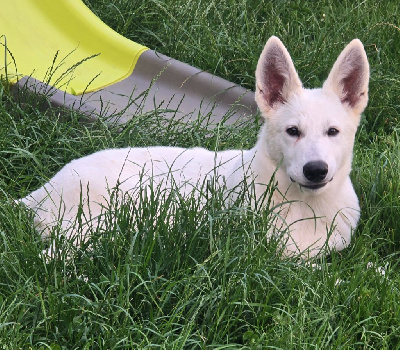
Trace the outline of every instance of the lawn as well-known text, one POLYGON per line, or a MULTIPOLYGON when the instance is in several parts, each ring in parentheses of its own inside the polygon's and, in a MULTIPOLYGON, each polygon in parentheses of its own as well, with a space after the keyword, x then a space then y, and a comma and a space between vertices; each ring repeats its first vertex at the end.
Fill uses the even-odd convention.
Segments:
POLYGON ((215 127, 194 122, 187 124, 163 118, 162 111, 138 116, 121 129, 99 120, 91 124, 82 123, 83 116, 71 111, 66 117, 55 110, 41 111, 39 97, 33 96, 23 102, 12 100, 5 86, 0 88, 0 349, 400 349, 400 269, 399 265, 400 235, 400 12, 398 1, 372 1, 206 0, 84 0, 90 9, 111 27, 126 37, 167 55, 252 89, 256 64, 266 40, 272 35, 280 37, 290 52, 305 87, 320 87, 337 57, 346 44, 357 36, 364 43, 371 68, 370 99, 356 137, 352 177, 362 210, 360 223, 349 248, 308 263, 295 258, 281 258, 276 244, 266 238, 271 219, 268 209, 258 211, 236 206, 226 209, 221 195, 217 191, 205 207, 199 208, 197 201, 168 197, 163 203, 156 192, 145 200, 134 216, 129 201, 116 210, 116 202, 110 206, 105 229, 94 231, 90 240, 74 248, 54 229, 56 256, 49 260, 42 251, 47 247, 34 230, 31 213, 14 204, 13 199, 22 197, 43 184, 70 160, 110 147, 166 145, 188 147, 199 146, 214 150, 253 147, 259 126, 253 121, 215 127))

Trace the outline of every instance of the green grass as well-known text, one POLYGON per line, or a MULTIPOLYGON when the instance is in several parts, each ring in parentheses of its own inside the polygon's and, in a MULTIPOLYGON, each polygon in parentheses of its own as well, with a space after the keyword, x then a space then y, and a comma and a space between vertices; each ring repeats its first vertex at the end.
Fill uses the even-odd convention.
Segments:
POLYGON ((34 231, 30 214, 13 204, 13 199, 24 196, 42 184, 70 160, 103 149, 112 147, 166 145, 187 147, 200 146, 212 149, 247 148, 254 145, 259 127, 251 122, 211 129, 199 123, 185 124, 166 120, 158 113, 135 118, 121 131, 100 121, 90 125, 80 123, 82 116, 72 111, 67 119, 61 118, 56 110, 41 111, 38 96, 19 103, 12 100, 4 87, 0 92, 0 349, 374 349, 400 349, 400 276, 399 272, 400 212, 400 47, 399 10, 398 1, 258 1, 252 0, 186 1, 85 0, 86 4, 105 22, 123 35, 163 53, 248 87, 253 87, 255 65, 267 37, 278 35, 288 47, 305 87, 319 87, 343 47, 354 37, 360 38, 365 45, 371 67, 370 100, 357 135, 352 176, 362 209, 361 221, 350 248, 316 261, 317 266, 279 257, 277 245, 265 239, 271 218, 268 211, 238 210, 239 205, 226 210, 218 193, 204 208, 199 209, 196 201, 170 197, 162 204, 154 198, 148 198, 135 216, 128 200, 116 213, 112 206, 107 216, 106 226, 78 249, 56 238, 57 258, 48 261, 42 252, 47 246, 34 231))

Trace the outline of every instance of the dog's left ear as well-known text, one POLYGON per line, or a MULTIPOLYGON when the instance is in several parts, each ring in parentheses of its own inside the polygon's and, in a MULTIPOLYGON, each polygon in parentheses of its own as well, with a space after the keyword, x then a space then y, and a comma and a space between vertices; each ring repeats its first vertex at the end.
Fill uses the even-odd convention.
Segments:
POLYGON ((322 88, 332 90, 339 96, 340 100, 345 107, 357 114, 361 114, 367 105, 368 99, 369 65, 367 57, 363 46, 360 40, 354 38, 345 48, 339 56, 334 65, 322 88))

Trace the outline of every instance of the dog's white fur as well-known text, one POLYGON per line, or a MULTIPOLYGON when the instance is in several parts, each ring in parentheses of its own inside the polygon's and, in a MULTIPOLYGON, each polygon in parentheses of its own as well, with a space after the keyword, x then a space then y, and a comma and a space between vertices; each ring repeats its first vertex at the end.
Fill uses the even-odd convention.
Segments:
POLYGON ((23 199, 23 203, 35 210, 35 224, 44 228, 53 225, 59 218, 65 230, 75 218, 80 204, 86 216, 97 217, 110 200, 110 189, 117 187, 121 192, 136 195, 138 187, 146 188, 149 183, 168 190, 173 182, 183 195, 191 193, 206 180, 213 178, 231 189, 246 180, 255 184, 255 198, 261 198, 273 175, 279 189, 273 192, 272 203, 277 206, 279 212, 277 225, 287 229, 286 250, 288 254, 306 252, 311 256, 318 254, 324 245, 337 250, 345 248, 350 242, 352 232, 356 227, 359 217, 359 204, 349 176, 351 169, 353 144, 360 117, 368 102, 369 65, 361 42, 357 38, 348 44, 336 61, 322 89, 304 89, 288 53, 279 38, 271 37, 266 44, 258 63, 256 71, 256 101, 265 120, 255 147, 249 150, 234 150, 214 152, 199 148, 187 149, 168 147, 109 149, 75 160, 68 164, 46 184, 23 199), (306 164, 310 165, 311 175, 306 176, 306 164))

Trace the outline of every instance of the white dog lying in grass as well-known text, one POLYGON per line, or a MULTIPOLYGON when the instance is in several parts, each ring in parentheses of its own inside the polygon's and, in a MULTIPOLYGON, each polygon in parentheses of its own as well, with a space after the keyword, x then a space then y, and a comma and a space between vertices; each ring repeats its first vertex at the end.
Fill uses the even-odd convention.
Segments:
POLYGON ((256 101, 265 120, 255 147, 249 150, 233 150, 214 152, 199 148, 187 149, 168 147, 129 148, 104 150, 70 162, 47 183, 20 201, 35 211, 35 224, 46 236, 50 227, 58 221, 68 233, 80 210, 84 218, 101 219, 101 213, 109 204, 111 192, 114 188, 138 201, 138 187, 148 191, 150 184, 167 191, 176 188, 183 196, 192 194, 207 181, 212 179, 228 190, 234 189, 245 182, 254 184, 255 201, 262 197, 272 178, 277 188, 272 195, 272 204, 279 213, 275 228, 284 234, 287 255, 302 252, 310 256, 317 255, 324 246, 340 251, 348 245, 359 218, 359 204, 350 179, 353 144, 360 116, 367 104, 368 98, 369 65, 362 43, 357 39, 352 41, 340 55, 321 89, 304 89, 286 49, 278 38, 270 37, 260 57, 256 71, 256 101))

